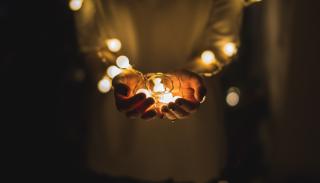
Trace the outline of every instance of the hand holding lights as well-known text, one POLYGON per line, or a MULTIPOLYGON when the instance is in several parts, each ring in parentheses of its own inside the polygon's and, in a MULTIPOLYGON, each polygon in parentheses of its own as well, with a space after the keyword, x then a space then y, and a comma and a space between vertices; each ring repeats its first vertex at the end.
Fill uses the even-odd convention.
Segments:
POLYGON ((148 74, 146 80, 146 87, 148 90, 148 91, 155 100, 157 105, 157 103, 167 104, 171 102, 175 102, 176 99, 181 98, 180 96, 173 96, 172 92, 174 88, 173 83, 173 82, 168 75, 161 73, 151 73, 153 74, 148 74))

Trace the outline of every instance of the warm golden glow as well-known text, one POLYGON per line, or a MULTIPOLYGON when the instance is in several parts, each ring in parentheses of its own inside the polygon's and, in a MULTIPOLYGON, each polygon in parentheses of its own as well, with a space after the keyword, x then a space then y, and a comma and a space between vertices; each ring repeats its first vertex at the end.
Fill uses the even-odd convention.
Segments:
POLYGON ((117 67, 118 66, 112 65, 108 67, 107 71, 107 75, 111 78, 112 78, 112 79, 118 75, 123 71, 117 67))
POLYGON ((237 105, 239 103, 240 97, 240 91, 239 89, 235 87, 231 87, 228 91, 226 98, 226 102, 229 106, 233 107, 237 105))
POLYGON ((116 59, 116 63, 118 67, 125 69, 131 68, 131 66, 129 62, 129 60, 127 56, 122 55, 120 56, 116 59))
POLYGON ((179 96, 173 96, 173 94, 172 93, 168 91, 170 89, 166 89, 163 83, 162 82, 161 78, 157 78, 153 79, 154 86, 153 88, 153 92, 159 93, 161 93, 157 95, 158 99, 158 101, 162 103, 167 104, 171 102, 175 102, 178 98, 182 98, 179 96))
POLYGON ((70 0, 69 3, 69 8, 73 11, 77 11, 81 9, 83 2, 83 0, 70 0))
POLYGON ((161 95, 158 100, 159 100, 159 102, 167 104, 167 103, 171 103, 170 102, 173 98, 173 97, 172 93, 165 93, 161 95))
POLYGON ((203 63, 207 64, 211 64, 215 62, 215 56, 213 52, 209 50, 205 50, 207 51, 203 51, 201 55, 201 59, 203 63))
POLYGON ((235 44, 231 42, 229 42, 225 44, 223 48, 223 51, 226 56, 230 57, 236 54, 237 53, 237 49, 235 44))
POLYGON ((146 98, 152 97, 152 95, 150 91, 146 89, 141 89, 137 90, 136 94, 143 93, 146 95, 146 98))
POLYGON ((154 87, 153 88, 153 92, 158 92, 156 93, 161 92, 165 92, 165 88, 163 83, 162 82, 161 78, 155 78, 154 80, 153 78, 154 87))
POLYGON ((111 52, 116 52, 120 51, 121 47, 121 43, 120 40, 116 39, 117 38, 113 38, 111 39, 107 39, 105 42, 108 48, 111 52))
POLYGON ((160 95, 158 101, 159 99, 159 102, 166 104, 167 104, 171 102, 175 102, 178 98, 182 98, 179 96, 173 96, 171 92, 167 92, 169 93, 165 93, 160 95))
POLYGON ((110 91, 112 84, 110 79, 106 77, 105 77, 99 81, 98 84, 98 90, 102 93, 106 93, 110 91))
POLYGON ((170 76, 160 73, 155 73, 151 75, 150 75, 147 81, 146 88, 147 86, 147 91, 144 90, 138 91, 142 93, 147 93, 148 91, 148 94, 145 94, 148 96, 149 94, 155 99, 156 103, 165 104, 167 104, 171 102, 175 102, 178 98, 182 98, 179 96, 172 96, 174 95, 170 92, 173 90, 173 85, 172 80, 168 77, 170 76))

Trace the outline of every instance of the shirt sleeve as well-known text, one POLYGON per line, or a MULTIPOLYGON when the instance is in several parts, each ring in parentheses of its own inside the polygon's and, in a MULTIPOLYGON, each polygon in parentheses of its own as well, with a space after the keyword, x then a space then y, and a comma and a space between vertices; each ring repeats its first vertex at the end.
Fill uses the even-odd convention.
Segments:
POLYGON ((210 17, 208 23, 207 29, 205 32, 206 39, 206 43, 208 47, 214 49, 221 48, 227 42, 232 42, 239 46, 239 42, 240 44, 239 38, 241 26, 242 18, 242 11, 245 3, 241 0, 214 0, 213 3, 211 12, 210 17))
POLYGON ((199 51, 193 60, 193 62, 188 65, 188 69, 198 73, 210 76, 220 71, 222 68, 224 66, 231 62, 235 55, 225 53, 226 45, 230 44, 229 45, 229 53, 231 48, 236 54, 237 48, 240 44, 240 33, 242 20, 243 10, 245 6, 245 2, 242 0, 215 0, 212 2, 212 6, 207 25, 202 37, 203 42, 199 51), (213 64, 203 64, 201 61, 201 53, 206 50, 210 50, 214 55, 215 60, 213 64))

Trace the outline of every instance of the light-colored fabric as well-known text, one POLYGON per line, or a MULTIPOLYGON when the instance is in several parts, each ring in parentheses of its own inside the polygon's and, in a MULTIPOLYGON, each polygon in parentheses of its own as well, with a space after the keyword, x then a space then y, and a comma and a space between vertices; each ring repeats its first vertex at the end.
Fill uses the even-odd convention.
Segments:
MULTIPOLYGON (((224 166, 225 154, 224 130, 222 121, 222 100, 216 79, 212 78, 206 80, 208 87, 207 101, 203 104, 198 112, 190 118, 173 123, 160 119, 148 122, 141 120, 129 120, 121 113, 116 110, 112 93, 102 97, 98 95, 93 96, 91 109, 94 110, 90 125, 90 137, 88 147, 88 161, 91 168, 98 173, 105 173, 115 176, 129 176, 145 180, 162 180, 170 178, 179 181, 205 181, 218 176, 224 166)), ((220 7, 213 7, 218 2, 209 0, 197 1, 156 0, 142 1, 101 1, 94 1, 86 0, 82 9, 76 14, 76 20, 80 45, 85 52, 92 51, 108 37, 115 37, 121 40, 123 47, 123 54, 128 55, 132 63, 140 70, 144 72, 165 72, 183 67, 193 50, 202 47, 202 41, 208 23, 213 24, 209 21, 213 11, 217 11, 220 7)), ((219 4, 229 4, 240 8, 238 0, 223 1, 219 4)), ((235 22, 222 24, 220 18, 220 28, 226 29, 225 25, 230 26, 235 22)), ((225 37, 238 36, 233 34, 224 35, 225 37)), ((215 25, 213 29, 219 29, 219 25, 215 25)), ((240 10, 235 11, 238 15, 240 10)))

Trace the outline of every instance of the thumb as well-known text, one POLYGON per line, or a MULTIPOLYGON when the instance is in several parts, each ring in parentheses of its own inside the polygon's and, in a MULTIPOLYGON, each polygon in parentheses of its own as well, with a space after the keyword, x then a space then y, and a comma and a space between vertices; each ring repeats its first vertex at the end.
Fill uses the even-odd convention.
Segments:
POLYGON ((115 93, 117 96, 128 97, 130 92, 130 88, 126 85, 121 83, 116 84, 114 85, 114 89, 115 93))
POLYGON ((205 96, 207 92, 207 91, 206 87, 202 86, 201 86, 197 88, 196 87, 195 94, 195 99, 199 101, 200 103, 202 101, 205 96))

